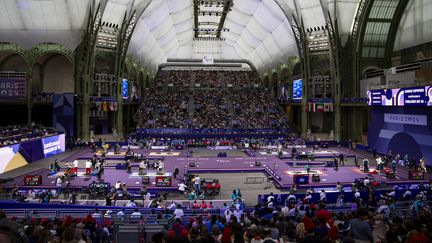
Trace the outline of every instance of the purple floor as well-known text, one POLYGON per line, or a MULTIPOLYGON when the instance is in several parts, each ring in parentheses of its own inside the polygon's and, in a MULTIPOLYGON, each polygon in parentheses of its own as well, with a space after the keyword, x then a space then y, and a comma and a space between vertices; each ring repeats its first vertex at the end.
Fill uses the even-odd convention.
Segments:
MULTIPOLYGON (((288 173, 290 171, 303 171, 303 166, 290 166, 286 163, 295 161, 289 160, 282 160, 272 155, 260 155, 258 152, 256 157, 223 157, 193 158, 187 157, 188 151, 181 151, 181 156, 166 156, 164 162, 166 171, 172 173, 175 168, 180 168, 180 178, 190 161, 194 161, 197 166, 188 168, 189 173, 204 173, 208 172, 213 173, 265 172, 265 167, 273 170, 276 175, 280 177, 277 184, 283 188, 290 188, 293 184, 293 176, 288 173), (261 161, 262 166, 255 166, 255 161, 261 161)), ((304 186, 313 187, 332 186, 339 182, 347 185, 353 182, 355 178, 370 176, 361 172, 360 169, 354 166, 347 166, 339 167, 338 171, 332 168, 316 165, 318 161, 323 163, 326 159, 318 159, 312 163, 314 164, 310 170, 320 170, 321 182, 313 182, 304 186)), ((112 166, 107 166, 102 179, 106 182, 113 184, 119 180, 126 183, 129 189, 136 189, 141 188, 141 178, 137 176, 132 176, 124 170, 117 170, 112 166)), ((47 169, 43 169, 35 171, 30 175, 42 175, 42 185, 34 188, 55 188, 55 177, 49 177, 47 169)), ((381 175, 372 175, 379 183, 402 183, 408 180, 406 173, 400 173, 396 179, 388 179, 381 175)), ((76 188, 80 188, 88 186, 96 177, 87 178, 79 176, 71 181, 71 185, 76 188)), ((90 157, 94 154, 89 150, 79 152, 66 159, 70 161, 90 157)), ((25 179, 21 176, 16 178, 11 182, 4 184, 10 186, 16 183, 23 188, 25 179)), ((356 154, 354 150, 350 150, 343 148, 329 148, 345 154, 356 154)), ((148 150, 139 150, 135 152, 143 153, 146 157, 152 151, 148 150)), ((171 189, 177 189, 178 180, 172 179, 173 183, 171 189)), ((112 155, 111 159, 117 158, 119 161, 124 159, 124 156, 112 155)), ((154 182, 155 178, 150 176, 150 183, 154 182)), ((154 184, 147 186, 150 188, 154 187, 154 184)), ((135 167, 132 169, 136 172, 138 169, 135 167)), ((85 171, 81 167, 78 171, 85 171)), ((296 160, 295 162, 300 162, 300 160, 296 160)), ((148 170, 149 173, 154 171, 148 170)))

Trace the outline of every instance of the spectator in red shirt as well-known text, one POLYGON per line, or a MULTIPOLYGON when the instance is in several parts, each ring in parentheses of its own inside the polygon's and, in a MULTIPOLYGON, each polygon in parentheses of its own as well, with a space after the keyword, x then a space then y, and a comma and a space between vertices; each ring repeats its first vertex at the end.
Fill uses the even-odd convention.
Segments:
POLYGON ((195 200, 192 205, 193 210, 194 209, 198 209, 199 207, 199 205, 196 200, 195 200))
POLYGON ((319 220, 320 218, 324 218, 327 223, 330 221, 331 217, 331 213, 327 210, 325 208, 325 204, 323 203, 322 202, 319 206, 320 209, 318 210, 317 215, 317 219, 319 220))
POLYGON ((206 209, 207 207, 207 205, 203 199, 201 203, 199 206, 201 209, 206 209))
POLYGON ((214 207, 212 203, 212 201, 211 200, 207 206, 208 210, 209 209, 215 208, 214 207))

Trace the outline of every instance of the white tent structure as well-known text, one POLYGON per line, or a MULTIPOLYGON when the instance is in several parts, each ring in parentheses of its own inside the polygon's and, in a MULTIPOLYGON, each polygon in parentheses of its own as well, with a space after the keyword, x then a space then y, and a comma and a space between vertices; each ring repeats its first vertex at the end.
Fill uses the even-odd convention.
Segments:
MULTIPOLYGON (((347 42, 360 0, 233 0, 233 4, 224 21, 224 27, 228 30, 221 33, 220 40, 195 40, 194 35, 194 0, 152 0, 140 17, 129 44, 128 53, 143 61, 145 65, 153 69, 170 58, 201 58, 205 54, 211 54, 216 59, 248 59, 258 68, 262 70, 285 62, 289 56, 297 56, 298 52, 290 21, 286 15, 292 14, 302 23, 305 29, 325 25, 326 8, 333 20, 337 19, 342 46, 347 42)), ((60 44, 73 50, 79 44, 86 24, 90 6, 95 6, 103 0, 0 0, 0 40, 15 43, 27 48, 43 42, 51 42, 60 44)), ((432 40, 431 32, 423 30, 431 25, 431 0, 411 0, 406 13, 400 24, 395 44, 395 50, 432 40), (418 21, 424 24, 418 26, 418 21)), ((126 13, 149 0, 107 0, 103 14, 102 21, 120 26, 126 13)), ((211 21, 219 16, 202 16, 211 21)), ((220 2, 216 0, 199 1, 200 2, 220 2)))

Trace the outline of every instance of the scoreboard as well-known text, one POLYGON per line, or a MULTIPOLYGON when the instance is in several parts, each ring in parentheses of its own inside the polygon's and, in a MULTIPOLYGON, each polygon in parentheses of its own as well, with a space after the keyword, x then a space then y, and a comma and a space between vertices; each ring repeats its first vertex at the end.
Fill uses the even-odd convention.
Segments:
POLYGON ((156 179, 156 186, 161 187, 170 187, 172 184, 172 177, 170 176, 156 176, 155 181, 156 179))
POLYGON ((387 89, 371 90, 367 92, 368 100, 368 105, 375 106, 432 106, 432 86, 425 86, 423 87, 415 87, 392 89, 387 89))
POLYGON ((32 175, 28 175, 24 176, 24 185, 27 186, 37 186, 42 184, 42 177, 39 175, 34 176, 32 175))

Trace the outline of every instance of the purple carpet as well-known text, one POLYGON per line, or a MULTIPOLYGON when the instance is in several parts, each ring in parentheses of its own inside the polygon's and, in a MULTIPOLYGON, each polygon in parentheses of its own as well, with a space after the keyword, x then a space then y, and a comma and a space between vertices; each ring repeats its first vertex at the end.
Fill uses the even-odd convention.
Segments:
MULTIPOLYGON (((182 151, 181 156, 169 156, 164 158, 165 170, 172 173, 175 168, 180 168, 179 178, 183 176, 185 168, 191 173, 220 173, 263 172, 270 175, 269 170, 281 179, 273 179, 281 189, 286 189, 290 187, 294 184, 293 176, 290 172, 303 170, 303 165, 308 161, 294 160, 282 160, 272 155, 260 155, 258 150, 256 157, 205 157, 195 158, 187 157, 188 151, 182 151), (187 166, 191 161, 195 162, 196 166, 187 168, 187 166), (262 166, 255 166, 255 161, 260 161, 262 166), (291 166, 293 162, 298 163, 297 166, 291 166)), ((338 172, 333 168, 321 166, 326 161, 323 159, 318 159, 315 161, 311 162, 311 170, 318 170, 320 174, 320 182, 312 182, 303 186, 311 187, 334 186, 338 181, 342 184, 349 185, 353 182, 355 178, 360 178, 368 176, 374 177, 378 182, 387 184, 416 182, 420 181, 408 181, 407 173, 398 173, 397 179, 390 179, 386 178, 382 175, 368 175, 360 171, 360 169, 354 166, 347 166, 339 167, 338 172)), ((112 166, 107 166, 104 174, 102 178, 105 182, 114 184, 119 180, 126 183, 129 189, 138 189, 142 186, 140 177, 136 176, 132 176, 124 170, 117 170, 112 166)), ((33 186, 33 188, 55 188, 55 177, 49 177, 47 169, 40 169, 30 174, 33 175, 42 175, 42 186, 33 186)), ((82 176, 78 176, 71 181, 71 185, 75 188, 81 188, 86 187, 93 181, 98 179, 94 176, 87 178, 82 176)), ((81 159, 92 157, 93 153, 89 150, 78 152, 66 159, 69 161, 76 159, 81 159)), ((16 183, 22 188, 26 188, 24 185, 24 176, 16 177, 13 182, 9 182, 4 185, 10 186, 16 183)), ((346 155, 356 155, 355 151, 342 148, 330 148, 346 155)), ((158 189, 165 189, 176 190, 179 180, 173 179, 171 188, 162 188, 158 187, 158 189)), ((155 151, 140 149, 135 152, 143 153, 146 156, 155 151)), ((155 189, 154 181, 155 177, 150 177, 150 184, 146 187, 155 189)), ((112 155, 110 159, 124 160, 124 156, 118 155, 112 155)), ((138 168, 134 167, 132 171, 137 172, 138 168)), ((149 174, 155 170, 147 170, 149 174)), ((81 167, 78 171, 85 171, 81 167)))

